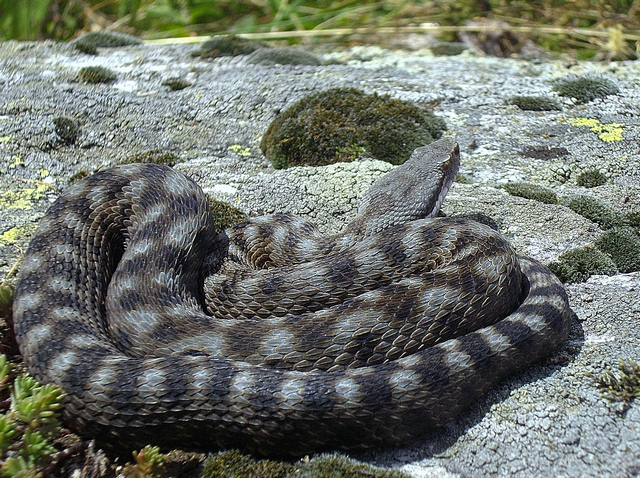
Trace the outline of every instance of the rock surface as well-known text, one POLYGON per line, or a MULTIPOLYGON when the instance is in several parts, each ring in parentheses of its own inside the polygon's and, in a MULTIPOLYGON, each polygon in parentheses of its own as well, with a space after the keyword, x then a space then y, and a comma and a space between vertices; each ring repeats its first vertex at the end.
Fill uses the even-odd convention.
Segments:
MULTIPOLYGON (((448 134, 458 138, 462 153, 461 172, 472 184, 455 183, 443 208, 448 215, 479 212, 491 216, 519 251, 548 263, 570 248, 592 244, 602 232, 596 224, 564 207, 510 196, 498 186, 509 181, 527 181, 548 186, 563 198, 581 193, 602 199, 621 212, 640 212, 640 70, 637 62, 603 64, 482 58, 470 56, 436 57, 427 52, 408 53, 361 47, 319 56, 326 66, 253 65, 244 57, 203 60, 189 55, 196 46, 139 46, 99 50, 98 56, 85 55, 65 44, 5 42, 0 47, 0 273, 8 272, 49 204, 76 173, 107 167, 149 150, 169 151, 186 160, 176 168, 195 178, 208 193, 251 214, 282 212, 310 216, 325 232, 339 229, 355 212, 357 202, 369 185, 393 166, 373 159, 318 168, 306 167, 275 171, 258 150, 261 136, 276 113, 307 94, 331 87, 350 86, 424 104, 436 104, 435 113, 447 120, 448 134), (620 94, 581 105, 555 95, 551 86, 554 79, 587 73, 601 74, 619 84, 620 94), (513 95, 540 95, 560 100, 562 111, 525 112, 507 102, 513 95), (107 66, 118 75, 113 83, 87 84, 78 81, 78 69, 88 66, 107 66), (576 185, 579 172, 597 169, 608 177, 608 183, 590 190, 576 185), (79 124, 78 135, 60 135, 53 121, 62 116, 79 124), (192 85, 174 92, 162 83, 172 79, 185 79, 192 85)), ((638 360, 640 351, 640 272, 597 277, 567 287, 576 318, 569 341, 548 360, 527 370, 490 392, 451 424, 406 447, 358 455, 360 459, 403 469, 415 476, 636 476, 640 471, 640 404, 634 402, 626 413, 600 396, 596 380, 607 368, 615 371, 619 358, 638 360)))

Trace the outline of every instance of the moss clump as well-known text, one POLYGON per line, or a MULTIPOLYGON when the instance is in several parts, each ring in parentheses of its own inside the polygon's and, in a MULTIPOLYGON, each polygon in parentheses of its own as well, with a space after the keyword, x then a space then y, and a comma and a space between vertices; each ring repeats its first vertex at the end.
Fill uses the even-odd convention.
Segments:
POLYGON ((309 52, 295 48, 261 48, 252 53, 248 58, 248 61, 259 64, 274 65, 278 64, 283 65, 300 65, 321 66, 321 61, 317 56, 309 52))
POLYGON ((343 455, 335 454, 323 454, 313 458, 307 463, 299 467, 294 473, 290 474, 288 478, 316 478, 321 477, 360 478, 409 478, 409 474, 396 470, 392 470, 374 466, 368 464, 355 461, 343 455))
POLYGON ((107 68, 99 66, 91 66, 89 67, 84 67, 79 70, 78 74, 81 80, 87 83, 95 84, 100 83, 107 83, 111 82, 115 80, 117 75, 114 72, 107 68))
POLYGON ((434 56, 455 56, 460 54, 469 49, 465 43, 459 42, 439 42, 429 47, 434 56))
POLYGON ((72 45, 78 50, 87 54, 97 54, 97 47, 119 47, 142 44, 142 42, 139 38, 129 35, 117 32, 109 31, 97 31, 93 32, 87 32, 71 42, 72 45))
POLYGON ((247 215, 242 211, 240 209, 236 208, 225 202, 209 198, 209 208, 214 218, 215 231, 222 231, 231 226, 247 219, 247 215))
POLYGON ((606 175, 597 170, 587 170, 579 174, 577 178, 577 185, 582 187, 591 188, 603 185, 608 181, 606 175))
POLYGON ((232 477, 255 478, 394 478, 410 478, 407 474, 400 471, 381 468, 358 462, 339 454, 325 454, 317 456, 306 462, 293 464, 286 462, 270 460, 257 460, 234 450, 219 453, 207 459, 204 464, 201 478, 225 478, 232 477))
POLYGON ((534 200, 548 204, 558 204, 558 198, 555 192, 548 188, 538 185, 529 183, 517 182, 508 183, 503 186, 503 189, 513 196, 516 196, 534 200))
POLYGON ((74 174, 69 178, 68 183, 69 185, 74 183, 88 176, 89 176, 89 172, 86 170, 80 170, 74 174))
POLYGON ((167 165, 172 167, 175 165, 184 161, 183 159, 173 153, 160 150, 150 150, 145 152, 132 155, 120 164, 139 163, 151 163, 167 165))
POLYGON ((609 79, 598 75, 586 75, 582 76, 570 75, 568 77, 556 80, 553 84, 553 89, 561 96, 572 98, 578 104, 583 104, 599 98, 605 98, 606 96, 618 94, 620 91, 617 85, 609 79))
POLYGON ((226 56, 232 56, 247 55, 261 48, 265 48, 266 44, 238 37, 234 35, 219 36, 208 39, 201 44, 199 50, 194 52, 194 56, 199 56, 204 59, 209 58, 216 58, 226 56))
POLYGON ((370 95, 353 88, 335 88, 305 97, 288 108, 277 116, 268 128, 262 139, 261 148, 266 157, 270 160, 275 168, 283 168, 298 165, 324 165, 352 160, 359 156, 366 155, 395 164, 401 164, 408 159, 415 148, 428 144, 439 138, 446 126, 442 119, 410 102, 375 94, 370 95))
POLYGON ((549 269, 563 282, 577 283, 586 281, 591 275, 613 275, 617 273, 616 263, 606 254, 600 250, 589 247, 583 247, 570 250, 560 255, 557 262, 553 262, 548 265, 549 269))
POLYGON ((256 460, 235 450, 218 453, 205 461, 201 477, 204 478, 240 477, 251 478, 267 478, 286 477, 296 468, 290 463, 268 460, 256 460))
POLYGON ((623 402, 625 412, 629 407, 634 398, 640 397, 640 365, 633 360, 626 361, 619 357, 618 367, 619 377, 609 370, 606 370, 598 382, 598 389, 602 396, 611 401, 623 402))
POLYGON ((602 202, 592 197, 580 195, 567 200, 565 205, 577 213, 597 224, 602 228, 606 230, 617 226, 621 226, 625 225, 626 221, 625 217, 614 210, 602 202))
POLYGON ((606 232, 596 240, 595 245, 596 247, 611 257, 620 272, 624 273, 640 271, 640 238, 633 228, 625 227, 617 227, 606 232))
POLYGON ((184 89, 190 86, 191 86, 191 82, 185 79, 177 78, 175 79, 169 79, 165 80, 162 84, 166 86, 168 86, 171 91, 176 91, 184 89))
POLYGON ((55 132, 65 144, 69 145, 75 143, 80 133, 80 127, 78 123, 71 118, 63 117, 55 117, 53 121, 55 128, 55 132))
POLYGON ((562 147, 528 147, 522 150, 520 154, 526 157, 543 160, 548 160, 566 156, 570 153, 566 148, 562 147))
POLYGON ((547 111, 562 110, 562 106, 556 101, 554 99, 542 96, 514 96, 507 100, 508 103, 516 106, 522 110, 533 111, 547 111))

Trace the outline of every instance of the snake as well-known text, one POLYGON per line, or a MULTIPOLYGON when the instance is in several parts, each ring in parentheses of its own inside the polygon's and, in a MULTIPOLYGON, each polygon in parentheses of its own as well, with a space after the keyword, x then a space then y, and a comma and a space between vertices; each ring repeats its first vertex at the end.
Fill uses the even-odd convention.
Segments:
POLYGON ((331 449, 353 450, 405 444, 448 422, 499 382, 551 354, 567 337, 572 314, 564 287, 544 264, 518 254, 503 235, 487 226, 465 217, 444 217, 438 212, 460 166, 459 145, 450 136, 416 149, 407 161, 378 179, 363 196, 355 216, 339 233, 322 235, 311 221, 281 213, 254 217, 218 232, 204 192, 191 178, 167 166, 156 164, 126 164, 97 172, 66 188, 43 215, 21 262, 13 303, 14 330, 26 368, 38 382, 59 385, 65 394, 61 417, 67 427, 105 447, 131 450, 150 444, 166 448, 213 450, 239 448, 258 455, 298 456, 331 449))

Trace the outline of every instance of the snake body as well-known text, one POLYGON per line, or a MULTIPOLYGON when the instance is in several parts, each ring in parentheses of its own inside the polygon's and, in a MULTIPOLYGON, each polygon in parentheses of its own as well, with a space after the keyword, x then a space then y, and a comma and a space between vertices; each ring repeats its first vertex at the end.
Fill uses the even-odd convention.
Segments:
POLYGON ((150 443, 168 447, 209 449, 239 447, 259 454, 300 455, 328 448, 348 449, 400 444, 446 422, 499 381, 551 353, 567 337, 571 312, 563 286, 546 267, 534 260, 517 255, 504 238, 489 228, 466 219, 434 217, 460 164, 457 143, 447 138, 416 150, 410 160, 378 180, 363 199, 356 216, 340 235, 324 236, 303 219, 279 215, 254 218, 223 233, 215 232, 204 194, 192 180, 168 167, 151 164, 125 165, 97 173, 68 188, 44 215, 23 259, 14 301, 15 332, 28 370, 39 382, 59 384, 66 392, 63 420, 79 433, 112 447, 138 448, 150 443))

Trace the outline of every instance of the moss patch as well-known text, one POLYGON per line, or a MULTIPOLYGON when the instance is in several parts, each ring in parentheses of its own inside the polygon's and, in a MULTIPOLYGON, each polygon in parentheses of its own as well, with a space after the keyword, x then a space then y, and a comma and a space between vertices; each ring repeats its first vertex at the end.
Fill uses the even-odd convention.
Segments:
POLYGON ((508 103, 516 106, 522 110, 533 111, 546 111, 561 110, 562 106, 555 100, 551 98, 543 96, 514 96, 508 99, 508 103))
POLYGON ((618 94, 620 91, 617 85, 611 80, 605 77, 597 75, 586 75, 582 76, 570 75, 567 77, 554 81, 552 86, 555 91, 561 96, 572 98, 576 103, 581 104, 589 102, 599 98, 604 98, 610 95, 618 94))
POLYGON ((252 53, 248 58, 248 61, 259 64, 274 65, 278 64, 283 65, 300 65, 321 66, 321 61, 317 56, 309 52, 295 48, 261 48, 252 53))
POLYGON ((255 478, 409 478, 408 474, 395 470, 390 470, 361 463, 339 454, 325 454, 317 456, 306 462, 293 464, 288 462, 269 460, 256 460, 237 451, 226 451, 213 456, 205 461, 201 478, 225 478, 232 477, 255 478))
POLYGON ((619 123, 601 123, 599 120, 591 118, 571 118, 567 120, 574 126, 588 127, 592 132, 596 133, 601 141, 610 143, 620 141, 624 139, 623 134, 625 124, 619 123))
POLYGON ((338 162, 351 161, 359 156, 366 155, 395 164, 401 164, 408 159, 415 148, 428 144, 439 138, 446 127, 444 120, 410 102, 375 94, 370 95, 356 89, 346 88, 335 88, 305 97, 278 115, 270 125, 262 138, 261 149, 276 169, 299 165, 325 165, 338 162))
POLYGON ((633 360, 624 361, 621 357, 618 364, 618 376, 608 369, 598 381, 598 388, 603 397, 611 401, 624 402, 624 412, 630 405, 631 401, 635 398, 640 397, 640 365, 633 360))
POLYGON ((538 185, 529 183, 517 182, 508 183, 503 186, 503 189, 513 196, 516 196, 534 200, 548 204, 557 204, 558 198, 555 192, 548 188, 538 185))
POLYGON ((597 170, 587 170, 579 174, 577 178, 577 185, 582 187, 591 188, 603 185, 607 182, 607 176, 601 172, 597 170))
POLYGON ((577 283, 586 281, 591 275, 613 275, 617 273, 616 263, 606 254, 600 250, 589 247, 583 247, 570 250, 560 255, 558 261, 550 263, 548 266, 553 273, 563 282, 577 283))
POLYGON ((247 55, 261 48, 267 47, 267 44, 246 39, 232 35, 226 36, 219 36, 208 39, 201 44, 199 50, 194 52, 194 56, 199 56, 202 58, 216 58, 226 56, 232 56, 247 55))
POLYGON ((624 273, 640 271, 640 238, 634 229, 627 227, 617 227, 606 232, 595 241, 595 246, 612 258, 620 272, 624 273))
POLYGON ((236 208, 225 202, 209 198, 209 208, 214 218, 215 231, 222 231, 231 226, 247 219, 247 215, 242 211, 240 209, 236 208))
POLYGON ((86 83, 94 84, 103 83, 107 83, 111 82, 115 80, 117 75, 114 72, 107 68, 99 66, 82 67, 78 73, 80 79, 86 83))
POLYGON ((80 127, 78 123, 74 120, 70 118, 64 117, 55 117, 53 121, 56 133, 64 143, 70 145, 75 143, 80 133, 80 127))
POLYGON ((588 196, 581 195, 568 199, 564 204, 577 213, 597 224, 604 229, 610 229, 617 226, 622 226, 626 224, 627 220, 624 215, 617 212, 607 205, 599 200, 588 196))
POLYGON ((184 89, 191 86, 191 82, 185 79, 177 78, 175 79, 169 79, 165 80, 162 84, 167 87, 172 91, 176 91, 184 89))
POLYGON ((142 44, 142 42, 139 38, 129 35, 117 32, 109 31, 96 31, 94 32, 87 32, 71 42, 72 45, 78 50, 87 54, 97 54, 97 47, 105 47, 110 48, 142 44))
POLYGON ((150 150, 145 152, 135 154, 129 157, 120 164, 139 163, 149 163, 162 164, 170 166, 173 166, 184 161, 183 159, 173 153, 160 150, 150 150))

